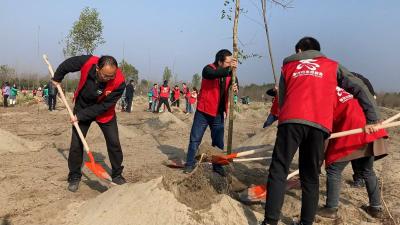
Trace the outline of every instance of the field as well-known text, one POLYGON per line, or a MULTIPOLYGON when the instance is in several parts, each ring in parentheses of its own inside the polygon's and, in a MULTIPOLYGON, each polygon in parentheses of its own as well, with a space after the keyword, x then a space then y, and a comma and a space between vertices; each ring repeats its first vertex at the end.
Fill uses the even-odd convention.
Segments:
MULTIPOLYGON (((67 191, 67 160, 71 131, 67 113, 63 105, 59 104, 56 111, 49 112, 43 103, 27 103, 8 108, 0 107, 0 224, 83 224, 111 224, 115 225, 130 224, 216 224, 248 224, 255 225, 263 218, 263 208, 261 204, 246 205, 237 201, 237 194, 251 184, 266 183, 268 161, 240 163, 232 163, 228 168, 231 176, 223 178, 211 171, 208 165, 201 166, 192 176, 184 175, 181 170, 168 168, 163 164, 170 159, 185 159, 193 115, 185 115, 181 109, 174 108, 173 114, 167 113, 153 114, 145 111, 147 103, 144 97, 135 97, 132 114, 118 112, 119 133, 124 153, 124 175, 129 183, 125 185, 112 187, 104 181, 100 181, 86 170, 78 192, 74 193, 67 191)), ((235 113, 234 137, 233 146, 235 151, 263 148, 273 145, 276 132, 276 125, 267 129, 261 128, 268 113, 269 104, 255 102, 248 105, 239 105, 240 112, 235 113)), ((400 141, 398 128, 392 128, 390 132, 390 155, 375 164, 375 169, 383 186, 382 194, 388 209, 396 221, 400 221, 400 141)), ((347 167, 344 173, 339 213, 341 219, 334 221, 317 217, 316 224, 391 224, 388 214, 384 220, 373 219, 361 210, 360 206, 368 203, 366 190, 353 188, 349 184, 352 174, 351 167, 347 167)), ((101 161, 108 168, 109 163, 104 138, 98 126, 93 122, 87 138, 97 161, 101 161)), ((282 224, 288 224, 300 214, 300 189, 292 189, 287 192, 282 214, 282 224)), ((320 177, 320 207, 325 203, 325 176, 324 170, 320 177)), ((399 112, 382 107, 382 114, 386 118, 399 112)), ((203 139, 203 145, 207 146, 210 142, 210 134, 208 130, 203 139)), ((292 170, 297 169, 297 161, 293 161, 292 170)), ((271 150, 260 156, 271 155, 271 150)))

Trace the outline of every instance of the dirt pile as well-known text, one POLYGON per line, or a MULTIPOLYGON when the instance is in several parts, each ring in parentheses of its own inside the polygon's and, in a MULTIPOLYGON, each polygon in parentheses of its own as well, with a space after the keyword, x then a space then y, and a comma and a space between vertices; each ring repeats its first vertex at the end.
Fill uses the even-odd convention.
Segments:
POLYGON ((17 153, 31 151, 35 151, 39 150, 41 146, 40 143, 38 143, 26 140, 15 135, 7 131, 0 129, 0 154, 9 153, 17 153))
MULTIPOLYGON (((89 224, 106 225, 110 224, 119 225, 128 224, 133 225, 137 224, 156 225, 162 224, 169 225, 183 224, 188 225, 213 224, 217 225, 221 224, 231 224, 235 225, 244 224, 257 224, 257 217, 259 218, 260 214, 254 214, 251 210, 225 195, 221 195, 214 201, 208 205, 208 209, 196 210, 180 202, 173 193, 165 189, 165 179, 160 177, 145 183, 131 184, 115 187, 110 190, 87 202, 80 205, 71 205, 69 213, 60 219, 61 224, 70 224, 85 225, 89 224)), ((178 185, 189 185, 189 183, 182 183, 178 185)), ((178 184, 169 184, 173 186, 178 184)), ((188 189, 186 190, 193 190, 193 188, 188 189)), ((194 193, 190 192, 187 195, 194 193)), ((196 199, 191 200, 196 202, 196 199)))

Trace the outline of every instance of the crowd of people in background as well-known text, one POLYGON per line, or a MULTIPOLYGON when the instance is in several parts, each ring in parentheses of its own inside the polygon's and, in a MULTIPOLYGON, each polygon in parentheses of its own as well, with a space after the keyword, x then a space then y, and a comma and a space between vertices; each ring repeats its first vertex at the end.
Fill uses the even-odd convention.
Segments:
POLYGON ((155 113, 164 112, 166 107, 171 114, 172 112, 170 106, 180 108, 180 103, 182 96, 185 101, 185 108, 184 113, 189 114, 194 113, 195 106, 197 101, 198 91, 196 87, 193 87, 192 90, 184 83, 183 83, 181 88, 176 84, 172 90, 168 84, 168 81, 165 80, 162 86, 160 86, 156 83, 151 87, 147 94, 148 100, 148 107, 147 111, 155 113), (164 108, 160 108, 163 106, 164 104, 164 108))
POLYGON ((24 97, 28 97, 30 96, 40 102, 45 102, 49 107, 49 111, 55 110, 56 106, 56 97, 58 93, 57 88, 50 82, 43 86, 35 87, 30 91, 25 87, 18 87, 17 84, 10 85, 10 82, 4 82, 1 87, 1 94, 3 98, 3 107, 15 106, 17 103, 17 98, 20 94, 24 97))

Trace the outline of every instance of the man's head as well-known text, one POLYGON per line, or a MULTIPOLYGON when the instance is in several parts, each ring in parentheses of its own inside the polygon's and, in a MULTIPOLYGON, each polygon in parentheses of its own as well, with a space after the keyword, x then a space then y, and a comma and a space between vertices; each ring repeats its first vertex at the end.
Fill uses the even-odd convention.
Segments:
POLYGON ((186 83, 184 83, 182 84, 183 88, 186 88, 186 83))
POLYGON ((158 84, 156 83, 153 85, 156 89, 158 86, 158 84))
POLYGON ((163 85, 166 86, 168 85, 168 80, 164 80, 163 85))
POLYGON ((133 84, 133 80, 129 80, 129 83, 132 84, 133 84))
POLYGON ((231 66, 232 58, 232 54, 229 50, 225 49, 221 49, 223 50, 218 51, 215 57, 215 59, 214 64, 219 67, 226 68, 230 66, 231 66))
POLYGON ((309 50, 315 50, 319 51, 321 50, 319 42, 314 38, 312 37, 303 37, 303 38, 299 40, 295 47, 295 49, 296 53, 303 52, 309 50))
POLYGON ((100 82, 107 82, 115 78, 118 67, 118 64, 115 58, 111 56, 106 56, 108 55, 104 56, 101 56, 98 61, 96 68, 97 75, 100 82))

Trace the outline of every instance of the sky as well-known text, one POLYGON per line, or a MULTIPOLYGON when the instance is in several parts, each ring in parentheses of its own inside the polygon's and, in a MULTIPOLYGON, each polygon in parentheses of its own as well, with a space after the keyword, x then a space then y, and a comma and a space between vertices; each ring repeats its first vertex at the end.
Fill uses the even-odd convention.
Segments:
MULTIPOLYGON (((161 81, 163 70, 167 65, 180 80, 190 81, 194 73, 201 73, 202 68, 213 61, 217 51, 224 48, 232 50, 232 22, 220 19, 225 0, 160 0, 156 1, 136 0, 125 1, 95 0, 0 0, 0 65, 5 64, 15 67, 18 73, 34 73, 47 74, 47 68, 42 61, 41 54, 47 54, 54 67, 64 60, 60 42, 66 36, 82 10, 86 6, 97 9, 104 26, 103 35, 106 42, 95 50, 96 55, 112 55, 119 61, 123 59, 135 66, 139 71, 139 78, 155 81, 161 81)), ((293 0, 290 8, 284 9, 268 1, 267 5, 273 56, 278 75, 284 58, 294 53, 294 46, 299 39, 305 36, 312 36, 319 40, 323 54, 339 62, 351 71, 358 72, 369 78, 377 91, 399 91, 400 71, 397 67, 400 47, 400 16, 398 12, 400 1, 396 0, 379 1, 375 0, 293 0)), ((241 5, 246 12, 239 17, 239 46, 245 53, 262 55, 262 58, 252 58, 245 61, 238 67, 238 76, 242 84, 260 84, 274 82, 269 58, 259 0, 241 0, 241 5)))

